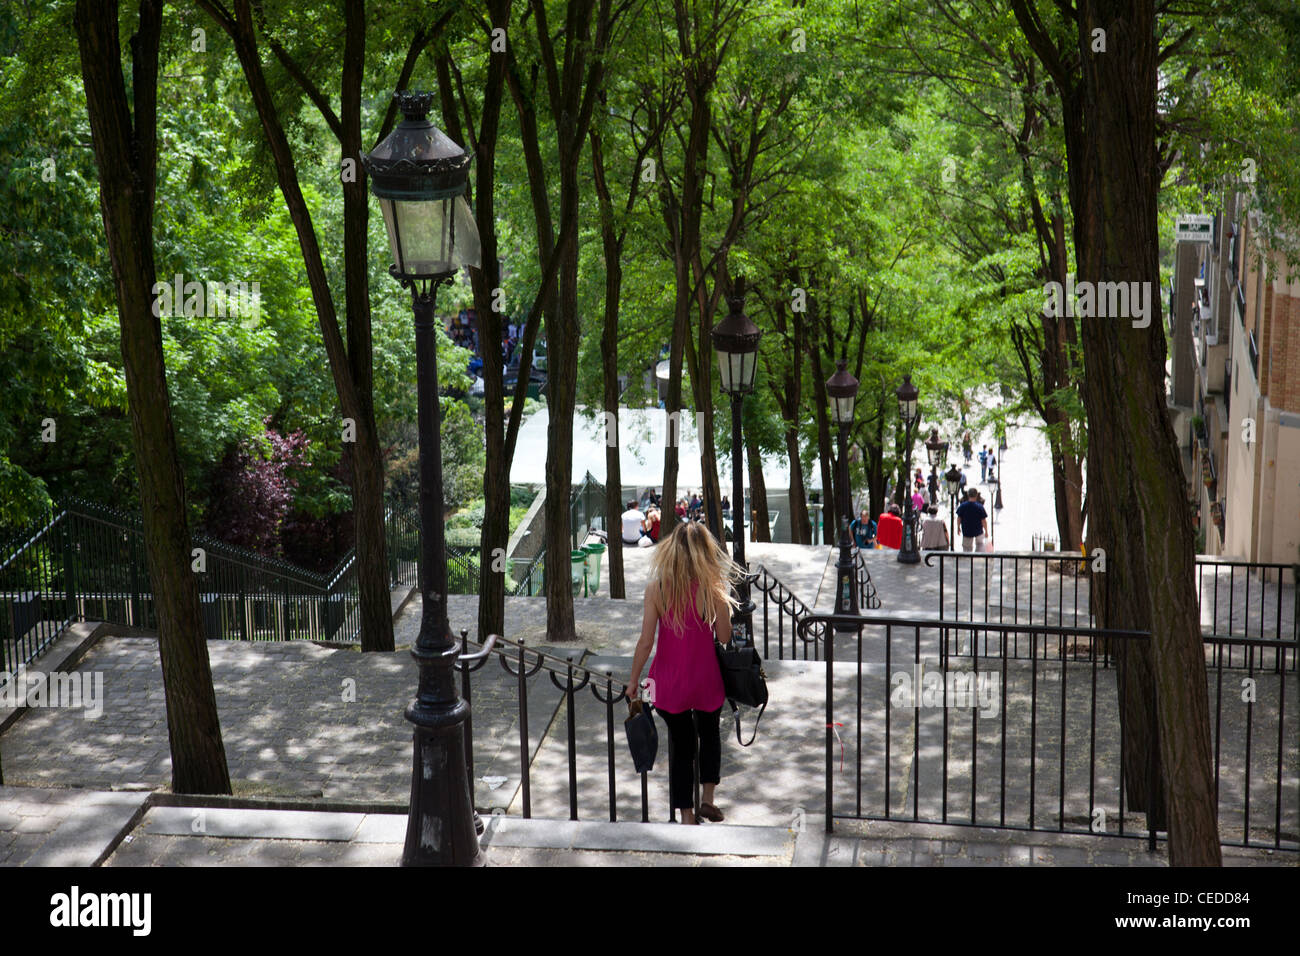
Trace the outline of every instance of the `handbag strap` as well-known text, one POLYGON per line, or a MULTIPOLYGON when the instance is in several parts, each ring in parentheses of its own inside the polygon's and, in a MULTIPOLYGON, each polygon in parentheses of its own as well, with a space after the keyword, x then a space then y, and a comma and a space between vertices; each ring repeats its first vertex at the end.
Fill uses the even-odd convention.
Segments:
POLYGON ((733 700, 727 699, 733 712, 736 734, 738 743, 743 747, 748 747, 755 741, 760 721, 767 706, 766 702, 761 706, 755 724, 754 731, 748 744, 742 740, 740 718, 738 707, 733 700))

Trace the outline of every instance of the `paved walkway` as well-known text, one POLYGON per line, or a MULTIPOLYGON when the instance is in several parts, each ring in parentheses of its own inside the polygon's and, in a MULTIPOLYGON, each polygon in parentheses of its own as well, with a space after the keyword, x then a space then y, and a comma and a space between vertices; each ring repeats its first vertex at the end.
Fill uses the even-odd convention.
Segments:
MULTIPOLYGON (((946 827, 917 827, 898 823, 840 822, 834 835, 823 833, 823 818, 810 813, 787 826, 628 824, 489 817, 481 841, 487 865, 498 866, 1161 866, 1168 862, 1164 846, 1150 855, 1140 841, 946 827)), ((407 821, 406 813, 198 806, 170 797, 177 805, 155 805, 149 795, 0 786, 0 866, 393 866, 400 862, 407 821)), ((1226 848, 1226 866, 1295 865, 1289 855, 1226 848)))
MULTIPOLYGON (((417 671, 407 652, 369 654, 311 643, 213 643, 209 645, 227 752, 237 795, 314 801, 335 806, 341 801, 372 810, 399 810, 409 797, 410 730, 401 712, 414 690, 417 671)), ((55 809, 33 811, 0 805, 0 863, 27 860, 62 831, 48 852, 81 852, 78 862, 94 862, 75 837, 79 829, 141 813, 142 791, 165 791, 171 775, 156 641, 148 637, 104 637, 87 652, 77 668, 104 675, 104 714, 93 721, 77 710, 32 709, 0 735, 6 782, 57 796, 38 801, 55 809), (102 805, 62 796, 69 787, 118 792, 102 805)), ((720 803, 729 817, 725 829, 794 827, 824 806, 824 667, 814 662, 768 660, 774 707, 766 716, 754 748, 725 745, 720 803)), ((493 660, 472 676, 476 804, 487 812, 509 809, 512 822, 523 809, 517 679, 493 660)), ((541 674, 527 681, 532 815, 561 820, 568 816, 568 717, 563 693, 541 674)), ((591 640, 548 651, 623 678, 640 626, 640 601, 580 600, 580 631, 591 640)), ((575 697, 579 817, 584 821, 609 820, 606 707, 585 689, 575 697)), ((937 572, 932 567, 899 565, 889 551, 866 556, 885 603, 880 613, 930 616, 937 601, 937 572)), ((757 546, 753 557, 774 567, 819 608, 829 605, 834 549, 757 546)), ((244 837, 166 833, 143 829, 139 852, 186 854, 195 846, 224 859, 218 840, 245 840, 228 848, 257 856, 244 837)), ((641 819, 640 781, 626 765, 621 706, 613 712, 618 820, 641 819)), ((544 632, 542 598, 509 601, 507 631, 533 641, 544 632)), ((332 848, 300 849, 302 862, 343 854, 336 862, 381 862, 376 846, 365 845, 344 852, 334 840, 303 839, 332 848)), ((1259 770, 1273 744, 1257 738, 1251 786, 1253 814, 1271 798, 1272 780, 1259 770)), ((665 749, 648 782, 649 820, 666 819, 665 749)), ((882 838, 884 843, 850 854, 879 862, 932 853, 882 838)), ((1068 739, 1087 741, 1081 693, 1088 684, 1071 677, 1068 739)), ((538 861, 550 852, 613 854, 618 848, 511 846, 516 862, 538 861)), ((1050 732, 1060 724, 1048 693, 1040 715, 1039 750, 1051 748, 1050 732)), ((923 767, 934 768, 936 714, 921 722, 923 767)), ((414 639, 419 607, 411 603, 396 620, 399 644, 414 639)), ((966 842, 988 842, 973 829, 958 828, 945 858, 963 859, 966 842)), ((911 754, 910 713, 894 727, 895 746, 911 754)), ((1086 835, 1075 848, 1087 855, 1120 844, 1086 835)), ((1002 833, 1007 847, 1032 846, 1040 834, 1002 833)), ((645 575, 648 549, 629 554, 629 575, 645 575)), ((452 612, 473 625, 473 598, 454 601, 452 612)), ((1282 793, 1294 804, 1296 768, 1288 766, 1282 793)), ((900 840, 948 840, 915 827, 900 840)), ((863 659, 878 668, 884 661, 877 641, 863 659)), ((1226 794, 1237 799, 1236 770, 1224 774, 1226 794)), ((983 737, 992 724, 981 724, 980 759, 995 751, 983 737)), ((1051 804, 1054 791, 1044 784, 1037 799, 1051 804)), ((1283 819, 1287 837, 1294 829, 1290 805, 1283 819)), ((836 685, 855 680, 837 667, 836 685)), ((849 851, 839 842, 827 862, 849 851)), ((996 779, 981 765, 980 783, 996 779)), ((1025 783, 1018 772, 1012 774, 1013 789, 1025 783)), ((729 852, 707 855, 710 859, 742 856, 729 852)), ((36 665, 58 671, 59 660, 36 665)), ((908 779, 900 764, 894 782, 908 779)), ((837 784, 837 807, 847 803, 837 784)), ((866 681, 882 678, 868 667, 866 681)), ((927 790, 922 811, 934 801, 927 790)), ((1278 856, 1293 865, 1293 853, 1278 856)))

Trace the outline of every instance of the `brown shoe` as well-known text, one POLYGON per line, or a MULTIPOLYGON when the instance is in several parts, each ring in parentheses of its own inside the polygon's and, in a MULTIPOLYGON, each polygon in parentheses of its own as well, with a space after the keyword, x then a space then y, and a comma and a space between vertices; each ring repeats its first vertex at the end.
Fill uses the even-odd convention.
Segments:
POLYGON ((697 816, 711 822, 723 822, 724 817, 721 811, 714 805, 710 803, 702 803, 697 813, 697 816))

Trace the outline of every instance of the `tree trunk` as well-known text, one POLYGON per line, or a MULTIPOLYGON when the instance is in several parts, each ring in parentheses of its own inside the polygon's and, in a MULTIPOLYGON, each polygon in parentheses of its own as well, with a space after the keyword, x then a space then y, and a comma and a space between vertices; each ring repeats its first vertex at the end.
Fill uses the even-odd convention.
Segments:
MULTIPOLYGON (((499 53, 490 56, 477 135, 474 139, 475 169, 473 201, 480 242, 480 268, 469 269, 483 362, 485 424, 484 517, 480 538, 480 558, 478 592, 478 631, 480 638, 504 632, 506 574, 503 560, 509 542, 510 472, 513 455, 505 418, 504 371, 502 322, 496 290, 501 286, 495 211, 495 159, 508 58, 499 53)), ((454 92, 449 51, 444 45, 434 60, 446 130, 456 142, 467 142, 454 92)), ((508 26, 510 0, 492 0, 487 4, 492 28, 508 26)), ((520 361, 521 380, 526 382, 529 364, 520 361)), ((520 346, 524 355, 531 355, 531 339, 520 346)))
POLYGON ((164 365, 160 317, 154 313, 155 268, 152 225, 156 185, 156 103, 159 43, 163 4, 157 0, 140 0, 138 32, 132 38, 132 95, 129 102, 123 80, 117 2, 77 1, 75 23, 94 151, 100 179, 100 201, 115 285, 148 567, 158 624, 158 641, 163 675, 174 793, 231 793, 192 559, 182 471, 179 464, 164 365))
MULTIPOLYGON (((749 474, 751 503, 750 508, 753 515, 754 540, 758 542, 771 542, 771 530, 768 523, 768 503, 765 482, 762 471, 762 456, 755 437, 750 433, 743 436, 745 445, 749 474)), ((733 502, 732 508, 743 507, 743 502, 733 502)), ((806 506, 803 517, 807 520, 806 506)), ((791 511, 793 515, 793 495, 791 511)))
POLYGON ((624 566, 620 528, 616 538, 615 523, 623 510, 621 479, 621 437, 619 433, 618 326, 622 274, 621 261, 623 243, 614 223, 612 199, 605 173, 603 146, 600 132, 593 127, 590 133, 593 178, 599 203, 605 276, 604 321, 601 347, 602 369, 602 404, 605 415, 606 467, 605 504, 609 534, 607 553, 609 573, 609 594, 612 599, 626 598, 624 566))
POLYGON ((822 495, 824 519, 824 527, 838 539, 840 526, 839 504, 842 499, 839 489, 838 475, 833 454, 833 446, 827 406, 828 398, 825 387, 825 380, 819 356, 820 350, 814 348, 812 352, 813 362, 811 373, 813 383, 820 467, 823 491, 822 495))
POLYGON ((785 437, 790 477, 788 493, 790 503, 792 543, 808 545, 812 542, 812 532, 800 454, 800 436, 798 427, 790 426, 785 430, 785 437))
MULTIPOLYGON (((373 410, 368 272, 365 258, 368 212, 360 210, 368 200, 365 175, 357 175, 357 183, 344 183, 345 302, 348 313, 348 341, 345 345, 311 215, 299 184, 291 146, 281 122, 260 60, 249 0, 235 0, 232 15, 210 0, 197 2, 231 37, 276 169, 277 180, 300 245, 306 273, 343 416, 353 420, 357 447, 353 449, 353 494, 363 651, 391 651, 393 647, 392 617, 383 516, 383 468, 373 410)), ((364 43, 364 11, 354 2, 347 9, 349 36, 346 41, 343 104, 354 112, 341 120, 340 144, 346 157, 350 146, 360 152, 360 89, 364 43)))
MULTIPOLYGON (((1077 27, 1064 59, 1024 0, 1012 0, 1020 26, 1053 77, 1062 100, 1080 282, 1144 282, 1152 309, 1149 326, 1135 327, 1128 317, 1088 318, 1080 323, 1085 365, 1083 394, 1089 422, 1089 551, 1106 550, 1102 625, 1150 631, 1150 639, 1123 651, 1117 676, 1124 699, 1123 730, 1128 758, 1142 760, 1144 741, 1154 741, 1156 791, 1140 794, 1156 828, 1167 822, 1172 866, 1221 864, 1204 653, 1195 584, 1195 543, 1176 438, 1166 408, 1164 382, 1166 346, 1159 310, 1157 199, 1161 176, 1156 141, 1157 39, 1154 0, 1080 0, 1077 27), (1106 24, 1107 53, 1091 53, 1092 24, 1106 24), (1078 81, 1062 62, 1080 62, 1078 81)), ((1152 767, 1129 764, 1130 782, 1145 781, 1152 767)))

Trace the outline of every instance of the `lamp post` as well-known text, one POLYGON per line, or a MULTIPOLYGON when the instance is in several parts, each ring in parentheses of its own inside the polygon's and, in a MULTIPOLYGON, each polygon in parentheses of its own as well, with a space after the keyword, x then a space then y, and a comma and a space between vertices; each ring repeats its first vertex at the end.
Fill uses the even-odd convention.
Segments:
POLYGON ((950 497, 950 549, 956 551, 955 516, 955 501, 961 489, 961 472, 954 462, 945 474, 945 484, 950 497))
MULTIPOLYGON (((949 447, 949 442, 940 440, 937 427, 931 433, 925 444, 927 451, 928 462, 931 467, 932 471, 936 470, 942 462, 946 460, 949 447)), ((930 503, 937 506, 937 502, 930 503)))
POLYGON ((1003 509, 1001 473, 1002 463, 1007 449, 1006 430, 1006 425, 1004 424, 1001 430, 998 449, 999 452, 997 462, 997 488, 994 509, 1003 509))
POLYGON ((900 563, 915 564, 921 562, 917 546, 915 524, 915 517, 910 488, 910 473, 911 457, 910 452, 912 429, 919 419, 918 390, 910 381, 910 375, 905 375, 903 384, 896 391, 900 416, 905 428, 904 453, 904 486, 905 508, 903 538, 898 557, 900 563))
MULTIPOLYGON (((836 614, 856 615, 858 611, 856 572, 852 555, 852 543, 849 530, 851 503, 847 442, 848 430, 853 421, 856 397, 860 382, 846 370, 846 360, 842 358, 837 363, 837 370, 826 382, 826 390, 831 399, 833 420, 839 425, 838 445, 840 465, 840 501, 837 507, 840 517, 839 559, 837 563, 836 614)), ((839 633, 855 633, 857 628, 841 627, 839 633)))
POLYGON ((404 118, 378 146, 362 159, 382 211, 394 261, 389 271, 403 288, 411 288, 416 340, 420 479, 421 561, 423 572, 422 617, 418 638, 411 652, 419 667, 418 691, 404 714, 414 726, 413 780, 402 865, 480 865, 484 862, 476 834, 466 759, 466 725, 470 706, 456 693, 455 668, 459 649, 452 637, 447 614, 447 560, 444 529, 434 302, 438 286, 450 283, 460 267, 479 265, 479 235, 465 195, 470 156, 426 119, 434 95, 429 93, 401 90, 394 95, 404 118))
MULTIPOLYGON (((737 280, 735 294, 728 297, 729 313, 710 331, 718 362, 721 389, 731 399, 733 487, 732 492, 733 560, 744 575, 748 573, 744 550, 745 534, 744 523, 746 510, 743 488, 742 404, 744 395, 753 390, 756 377, 757 353, 761 332, 743 311, 744 300, 743 282, 737 280)), ((754 605, 751 599, 748 579, 743 576, 736 586, 736 595, 739 605, 732 621, 734 636, 743 631, 746 641, 753 643, 752 616, 754 605)))

